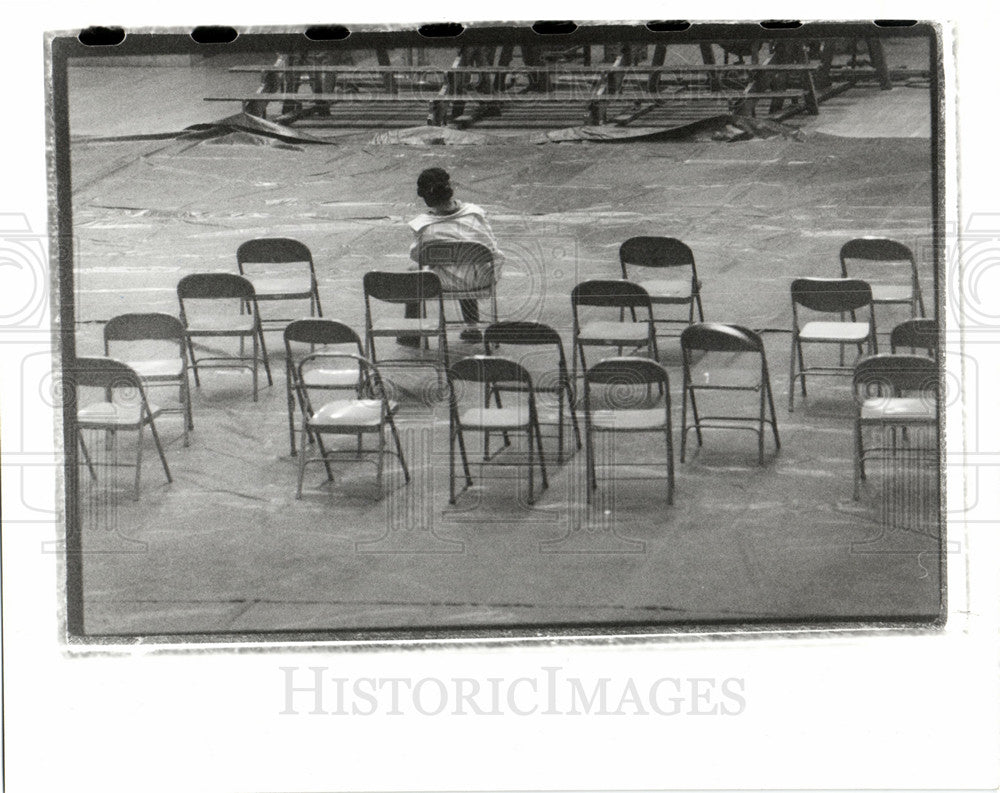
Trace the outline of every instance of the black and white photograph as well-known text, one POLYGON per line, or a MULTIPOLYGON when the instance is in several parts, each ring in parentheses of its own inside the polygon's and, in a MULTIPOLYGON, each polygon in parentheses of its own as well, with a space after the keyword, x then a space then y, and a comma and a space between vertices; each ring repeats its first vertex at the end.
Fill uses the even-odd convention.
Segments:
POLYGON ((82 553, 68 565, 70 631, 78 636, 612 629, 714 624, 934 622, 942 618, 940 251, 939 40, 931 26, 579 25, 553 22, 517 27, 427 25, 418 34, 354 33, 335 27, 227 43, 225 28, 203 28, 208 48, 151 36, 142 54, 72 40, 65 66, 69 172, 60 187, 71 195, 72 249, 63 293, 67 515, 82 553))
POLYGON ((0 194, 0 403, 2 430, 0 781, 12 790, 398 791, 812 789, 995 789, 998 754, 997 440, 1000 214, 993 191, 992 18, 944 9, 849 3, 810 19, 790 7, 537 6, 364 8, 175 5, 156 10, 103 0, 91 7, 22 8, 5 58, 12 80, 0 194))

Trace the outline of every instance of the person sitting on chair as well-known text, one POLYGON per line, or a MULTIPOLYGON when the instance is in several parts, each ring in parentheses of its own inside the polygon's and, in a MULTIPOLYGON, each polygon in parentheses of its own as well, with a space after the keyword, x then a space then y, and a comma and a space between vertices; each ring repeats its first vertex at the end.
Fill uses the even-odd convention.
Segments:
MULTIPOLYGON (((439 276, 444 291, 471 291, 488 288, 497 280, 503 259, 483 209, 476 205, 459 201, 454 198, 449 174, 443 168, 434 167, 424 170, 418 177, 417 192, 429 209, 409 222, 415 238, 410 250, 410 258, 419 265, 421 248, 429 243, 466 242, 478 243, 488 248, 492 256, 492 267, 484 268, 473 263, 424 263, 439 276)), ((468 326, 461 334, 462 341, 475 343, 481 340, 481 333, 475 326, 479 321, 478 302, 472 299, 461 299, 460 304, 463 318, 468 326)), ((407 303, 405 313, 408 318, 420 317, 420 303, 407 303)), ((415 337, 402 337, 397 341, 408 346, 419 346, 419 339, 415 337)))

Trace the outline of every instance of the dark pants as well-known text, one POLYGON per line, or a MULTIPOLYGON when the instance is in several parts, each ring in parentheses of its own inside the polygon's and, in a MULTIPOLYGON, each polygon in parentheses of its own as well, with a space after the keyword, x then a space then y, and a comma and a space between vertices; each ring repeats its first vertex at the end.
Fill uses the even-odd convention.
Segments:
MULTIPOLYGON (((479 318, 478 301, 471 299, 462 299, 458 301, 460 305, 462 315, 465 322, 471 324, 479 322, 479 318)), ((409 302, 405 304, 404 318, 420 318, 420 302, 409 302)), ((419 345, 419 337, 397 337, 398 342, 415 346, 419 345)))

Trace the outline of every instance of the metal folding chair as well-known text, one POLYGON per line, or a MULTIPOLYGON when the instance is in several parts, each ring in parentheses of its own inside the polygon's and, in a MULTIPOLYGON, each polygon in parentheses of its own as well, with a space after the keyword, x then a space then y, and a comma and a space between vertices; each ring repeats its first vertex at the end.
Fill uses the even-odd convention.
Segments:
MULTIPOLYGON (((667 504, 674 504, 674 463, 669 382, 666 370, 656 361, 640 357, 622 357, 602 360, 584 372, 584 405, 588 483, 587 490, 587 503, 592 503, 592 491, 597 490, 595 435, 599 433, 664 433, 666 441, 667 461, 667 504), (623 401, 623 391, 645 385, 647 396, 643 407, 620 407, 623 401), (610 392, 605 401, 610 406, 606 409, 594 409, 594 386, 607 387, 610 392), (652 384, 658 385, 659 395, 654 401, 649 398, 652 384)), ((636 463, 630 457, 628 465, 651 465, 648 463, 636 463)))
POLYGON ((929 357, 936 358, 939 346, 939 330, 937 320, 921 318, 907 320, 895 326, 890 333, 890 344, 891 352, 895 354, 898 349, 909 348, 910 352, 914 353, 918 350, 925 350, 929 357))
POLYGON ((877 342, 872 292, 868 282, 853 279, 800 278, 791 283, 791 294, 793 318, 789 387, 789 412, 794 410, 795 381, 800 379, 803 398, 807 396, 806 375, 830 375, 851 376, 854 366, 815 366, 807 368, 804 361, 803 343, 837 345, 843 358, 844 345, 856 345, 859 357, 865 354, 864 344, 870 354, 877 352, 877 342), (799 306, 815 312, 850 316, 850 321, 811 321, 799 327, 799 306), (857 321, 856 311, 867 307, 869 316, 866 322, 857 321))
POLYGON ((678 323, 687 325, 695 322, 695 308, 697 307, 698 321, 705 322, 701 297, 701 283, 698 277, 693 253, 688 245, 675 238, 652 236, 638 236, 627 239, 618 249, 623 279, 629 279, 629 267, 652 269, 685 268, 690 270, 690 277, 644 279, 637 282, 648 292, 652 305, 688 305, 688 315, 686 319, 655 318, 656 323, 678 323))
POLYGON ((253 401, 258 400, 258 364, 263 361, 269 385, 273 384, 254 287, 246 277, 229 273, 197 273, 183 277, 177 287, 181 320, 184 325, 191 365, 194 372, 196 387, 200 387, 198 366, 211 362, 210 368, 249 368, 253 375, 253 401), (194 340, 205 338, 238 338, 240 342, 240 354, 235 356, 206 356, 198 359, 194 351, 194 340), (234 311, 228 314, 205 313, 205 303, 224 300, 238 301, 234 311), (252 356, 246 357, 243 344, 248 337, 253 343, 252 356), (201 307, 196 314, 189 315, 191 300, 201 307), (244 306, 249 306, 250 313, 243 314, 244 306))
MULTIPOLYGON (((558 403, 558 451, 557 462, 562 464, 564 452, 564 428, 565 406, 569 408, 577 449, 582 448, 581 437, 576 412, 574 391, 570 379, 561 338, 557 332, 549 326, 541 323, 521 321, 507 321, 491 324, 484 333, 484 342, 487 355, 493 354, 499 345, 542 347, 554 348, 557 355, 557 370, 555 380, 550 376, 535 377, 534 393, 555 395, 558 403)), ((508 384, 503 390, 521 391, 524 387, 519 384, 508 384)), ((544 423, 540 412, 539 422, 544 423)))
POLYGON ((314 366, 307 369, 308 381, 302 384, 298 382, 298 360, 303 354, 299 345, 308 345, 309 354, 316 352, 316 346, 350 346, 360 357, 364 355, 361 339, 353 329, 343 323, 333 320, 316 318, 295 320, 287 325, 284 332, 286 371, 286 389, 291 457, 296 455, 294 414, 296 402, 304 415, 306 409, 302 400, 302 386, 312 386, 356 391, 360 384, 361 370, 357 363, 340 361, 337 366, 329 367, 314 366))
POLYGON ((297 498, 301 498, 306 465, 310 462, 324 462, 329 481, 334 479, 329 463, 336 455, 353 454, 356 460, 364 455, 363 438, 365 434, 377 434, 379 448, 367 451, 377 453, 377 486, 382 489, 384 458, 387 453, 385 446, 385 427, 390 429, 406 483, 411 481, 393 416, 399 406, 388 399, 378 368, 373 362, 357 354, 342 352, 323 352, 308 355, 298 362, 295 383, 303 407, 300 441, 302 449, 299 459, 297 498), (344 388, 343 386, 317 383, 310 375, 311 368, 326 371, 344 369, 343 363, 350 361, 358 370, 355 397, 322 402, 316 409, 311 393, 344 388), (353 450, 328 450, 322 438, 328 435, 357 436, 357 448, 353 450), (320 452, 318 457, 310 458, 307 452, 309 436, 314 437, 320 452))
POLYGON ((121 342, 144 342, 140 349, 143 358, 124 357, 124 361, 139 375, 147 389, 156 387, 175 386, 179 388, 180 408, 161 408, 161 412, 180 412, 183 416, 183 443, 186 448, 189 444, 189 431, 194 430, 188 369, 185 328, 180 320, 173 316, 161 313, 131 313, 116 316, 107 322, 104 328, 104 354, 111 358, 111 344, 121 342), (177 344, 176 354, 172 355, 165 351, 162 356, 156 355, 150 357, 150 346, 163 347, 159 343, 177 344))
POLYGON ((937 362, 926 356, 881 354, 868 357, 859 362, 854 371, 853 383, 857 409, 855 424, 854 500, 859 500, 861 483, 866 477, 865 462, 873 459, 896 460, 902 455, 908 460, 927 459, 937 461, 939 457, 936 430, 938 407, 939 373, 937 362), (872 428, 887 431, 889 442, 876 446, 864 446, 864 431, 872 428), (910 430, 931 430, 934 435, 933 446, 913 447, 910 430))
MULTIPOLYGON (((298 240, 287 238, 258 238, 242 243, 237 250, 237 261, 240 275, 246 276, 254 286, 258 302, 272 301, 309 300, 309 315, 323 317, 314 263, 309 248, 298 240)), ((290 320, 262 316, 261 323, 282 326, 290 320)))
MULTIPOLYGON (((460 241, 434 241, 421 245, 419 252, 419 266, 423 269, 435 272, 441 280, 443 298, 449 300, 490 300, 490 322, 497 322, 498 314, 496 285, 497 281, 492 253, 489 248, 479 243, 460 241), (476 283, 488 283, 488 286, 470 290, 452 288, 452 280, 469 281, 476 283), (471 278, 452 275, 454 270, 469 271, 473 273, 471 278)), ((453 325, 464 324, 464 320, 446 320, 446 324, 453 325)))
POLYGON ((449 504, 456 504, 455 471, 455 442, 458 441, 467 487, 473 484, 468 462, 464 437, 464 430, 481 431, 484 438, 484 460, 489 459, 488 438, 490 432, 512 433, 526 432, 528 444, 528 504, 534 504, 534 446, 536 442, 543 489, 548 488, 548 483, 534 389, 531 374, 521 365, 508 359, 494 356, 474 356, 458 361, 449 370, 450 414, 449 427, 449 504), (520 404, 514 406, 502 407, 498 398, 496 407, 490 407, 491 396, 510 389, 512 384, 527 395, 527 406, 520 404), (483 386, 481 403, 471 407, 462 405, 462 383, 477 383, 483 386))
POLYGON ((682 430, 680 460, 685 461, 687 430, 695 429, 699 448, 703 445, 702 429, 749 430, 756 433, 758 438, 758 462, 763 465, 765 425, 771 426, 776 449, 780 449, 780 441, 769 374, 763 343, 758 333, 743 327, 713 323, 690 324, 681 334, 681 345, 683 364, 683 385, 682 430), (699 415, 696 399, 697 391, 755 392, 759 395, 758 416, 736 415, 699 415), (699 365, 699 378, 694 377, 694 352, 717 353, 747 354, 759 358, 759 365, 753 377, 730 366, 722 368, 707 365, 704 361, 699 365), (690 428, 686 422, 689 400, 694 423, 690 428), (769 407, 770 419, 766 412, 769 407))
POLYGON ((874 305, 909 305, 911 317, 924 317, 925 309, 914 255, 909 247, 895 240, 875 237, 864 237, 851 240, 842 246, 840 252, 841 273, 843 278, 849 278, 848 261, 863 271, 854 273, 871 284, 874 305), (893 283, 878 283, 870 277, 878 272, 885 273, 904 270, 905 274, 893 283))
MULTIPOLYGON (((139 500, 142 457, 143 427, 149 426, 168 483, 173 482, 154 421, 161 412, 159 408, 149 403, 139 374, 125 363, 111 358, 77 358, 65 373, 74 388, 88 387, 104 389, 105 401, 89 404, 83 407, 77 407, 76 422, 77 436, 83 457, 92 478, 97 479, 94 463, 87 449, 83 435, 83 430, 97 430, 112 434, 122 431, 137 431, 134 499, 139 500)), ((75 398, 79 400, 79 390, 75 398)))
POLYGON ((365 303, 366 345, 367 356, 373 363, 416 366, 428 366, 427 360, 409 358, 377 359, 375 342, 376 338, 409 336, 421 338, 424 349, 429 349, 428 340, 435 337, 438 341, 439 358, 431 363, 438 371, 438 384, 442 386, 442 376, 448 367, 448 350, 441 284, 437 274, 427 271, 405 272, 401 273, 372 271, 365 274, 363 281, 365 303), (421 304, 421 316, 414 318, 395 317, 382 319, 376 324, 373 314, 373 300, 395 305, 417 302, 421 304), (436 309, 437 317, 427 317, 427 305, 436 309))
POLYGON ((584 346, 616 346, 620 357, 626 349, 633 351, 645 348, 653 360, 659 358, 650 296, 643 287, 633 282, 624 280, 590 280, 579 283, 572 289, 571 298, 573 317, 573 384, 577 381, 577 358, 584 373, 587 368, 584 352, 584 346), (626 323, 620 313, 619 321, 595 320, 581 324, 579 306, 606 308, 617 308, 621 312, 628 308, 633 314, 633 321, 626 323), (645 310, 645 319, 637 320, 634 313, 637 308, 645 310))

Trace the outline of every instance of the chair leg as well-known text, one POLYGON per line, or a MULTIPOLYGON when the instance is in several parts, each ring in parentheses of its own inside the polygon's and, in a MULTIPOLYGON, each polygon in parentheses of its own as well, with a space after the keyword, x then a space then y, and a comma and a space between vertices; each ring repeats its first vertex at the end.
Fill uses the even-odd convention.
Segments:
MULTIPOLYGON (((253 336, 253 363, 252 367, 253 387, 253 401, 258 402, 258 338, 255 333, 253 336)), ((243 337, 240 337, 242 346, 243 341, 243 337)))
MULTIPOLYGON (((687 421, 687 406, 689 391, 686 381, 682 387, 682 429, 680 451, 680 462, 685 463, 686 445, 687 421)), ((694 425, 697 427, 697 423, 694 425)))
POLYGON ((544 452, 542 442, 542 438, 540 430, 540 425, 536 416, 534 422, 534 429, 537 441, 539 462, 542 476, 542 485, 543 489, 547 489, 549 485, 548 483, 547 474, 544 457, 544 452))
POLYGON ((286 391, 289 433, 290 447, 290 454, 293 458, 297 454, 295 440, 294 413, 294 399, 292 389, 293 370, 291 363, 286 363, 286 391))
POLYGON ((188 336, 186 341, 191 362, 191 365, 194 372, 196 387, 200 389, 200 382, 197 364, 197 360, 195 356, 193 342, 191 338, 188 336))
MULTIPOLYGON (((330 466, 330 462, 327 451, 323 443, 321 434, 317 431, 314 435, 316 444, 321 456, 327 475, 329 481, 333 481, 334 477, 330 466)), ((302 453, 305 454, 305 446, 303 446, 302 453)))
POLYGON ((597 485, 596 478, 596 468, 593 432, 588 422, 585 429, 586 441, 585 487, 587 496, 586 500, 588 504, 592 503, 592 491, 596 490, 597 485))
POLYGON ((186 429, 184 439, 184 446, 189 446, 188 432, 194 430, 193 417, 193 410, 189 378, 186 369, 185 368, 182 387, 185 412, 186 429))
POLYGON ((152 436, 158 452, 168 483, 172 483, 172 478, 159 437, 159 436, 152 418, 150 418, 149 424, 152 436))
POLYGON ((781 448, 778 428, 771 384, 768 376, 765 380, 765 384, 767 391, 767 397, 770 410, 772 428, 776 450, 781 448))
POLYGON ((308 431, 306 418, 304 415, 303 419, 300 439, 301 451, 298 462, 298 473, 296 499, 302 499, 302 493, 307 454, 307 435, 308 431))
POLYGON ((865 477, 863 456, 864 455, 860 421, 855 421, 855 436, 854 469, 854 479, 853 500, 857 501, 860 500, 860 483, 865 477))
POLYGON ((530 419, 527 430, 528 440, 528 484, 529 490, 527 502, 530 506, 534 504, 534 458, 534 452, 533 428, 530 419))
POLYGON ((574 399, 574 394, 567 384, 566 391, 566 398, 569 406, 571 419, 574 431, 576 444, 576 449, 579 450, 582 448, 581 435, 578 422, 574 399))
POLYGON ((564 396, 563 391, 560 387, 558 394, 558 418, 557 441, 558 445, 557 460, 557 465, 563 464, 564 450, 564 396))
POLYGON ((455 452, 456 428, 453 419, 449 428, 449 504, 454 505, 456 501, 455 488, 455 452))
POLYGON ((765 396, 764 391, 765 387, 762 382, 761 386, 759 412, 758 437, 758 461, 759 465, 764 465, 764 450, 765 420, 766 416, 765 409, 765 396))
POLYGON ((675 474, 674 469, 673 450, 672 431, 668 422, 666 434, 667 466, 668 480, 667 505, 673 505, 674 501, 674 478, 675 474))
POLYGON ((410 482, 410 475, 406 463, 398 431, 393 419, 389 415, 388 420, 389 426, 394 440, 400 464, 404 474, 404 479, 407 484, 410 482))
POLYGON ((458 442, 463 468, 464 473, 466 480, 466 485, 470 487, 473 485, 473 480, 469 468, 466 449, 464 441, 464 434, 460 426, 457 425, 458 442))
POLYGON ((790 349, 789 381, 788 392, 788 408, 789 412, 793 412, 794 408, 794 400, 796 380, 796 350, 797 338, 793 336, 790 349))
POLYGON ((92 479, 95 481, 97 480, 97 475, 94 467, 83 439, 82 431, 78 430, 77 435, 84 460, 87 466, 92 479))
POLYGON ((137 451, 136 464, 135 481, 134 500, 138 501, 140 498, 140 483, 142 456, 143 424, 140 422, 137 434, 137 451))
POLYGON ((263 327, 258 324, 258 332, 260 347, 260 352, 264 365, 269 387, 273 385, 273 380, 270 368, 269 361, 265 340, 263 327))
MULTIPOLYGON (((378 452, 376 479, 377 488, 381 491, 383 486, 384 456, 385 458, 385 437, 384 426, 380 426, 378 434, 379 435, 378 452)), ((359 434, 359 447, 361 437, 359 434)))

